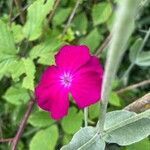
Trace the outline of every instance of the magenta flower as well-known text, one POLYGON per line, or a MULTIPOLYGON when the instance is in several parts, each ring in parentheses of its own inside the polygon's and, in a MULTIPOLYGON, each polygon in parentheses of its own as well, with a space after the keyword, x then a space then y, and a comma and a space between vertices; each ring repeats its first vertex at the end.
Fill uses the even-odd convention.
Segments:
POLYGON ((46 111, 51 112, 51 114, 52 118, 57 120, 60 119, 66 115, 67 115, 69 107, 69 95, 71 94, 80 109, 84 108, 93 104, 100 100, 101 87, 103 74, 103 70, 98 58, 94 56, 90 55, 90 53, 88 47, 83 45, 79 46, 73 46, 65 45, 67 46, 63 46, 55 57, 55 59, 56 65, 49 66, 45 71, 43 74, 39 84, 38 85, 35 90, 36 99, 39 106, 41 108, 46 111))

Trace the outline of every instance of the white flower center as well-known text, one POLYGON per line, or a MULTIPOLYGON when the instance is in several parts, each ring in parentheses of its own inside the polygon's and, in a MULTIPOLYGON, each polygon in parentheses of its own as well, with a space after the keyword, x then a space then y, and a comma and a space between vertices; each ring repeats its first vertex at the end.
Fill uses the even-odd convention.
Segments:
POLYGON ((71 73, 69 72, 64 72, 60 77, 61 82, 64 87, 70 87, 71 85, 71 83, 73 78, 71 73))

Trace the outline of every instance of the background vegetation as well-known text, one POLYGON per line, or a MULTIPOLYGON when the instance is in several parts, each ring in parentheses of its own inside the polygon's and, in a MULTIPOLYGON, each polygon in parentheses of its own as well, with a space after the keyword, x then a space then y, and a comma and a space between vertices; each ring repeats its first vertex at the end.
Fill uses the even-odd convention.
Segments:
MULTIPOLYGON (((8 139, 10 142, 14 136, 15 136, 21 121, 28 107, 32 105, 32 100, 34 96, 34 88, 38 82, 41 74, 46 67, 54 63, 54 55, 58 51, 60 46, 66 44, 85 44, 89 46, 92 53, 100 58, 102 63, 105 64, 107 48, 108 48, 107 44, 111 37, 110 32, 114 21, 114 17, 119 0, 55 0, 13 0, 0 0, 0 139, 8 139)), ((149 92, 150 86, 150 43, 148 37, 150 33, 150 6, 147 0, 143 0, 139 9, 139 13, 137 13, 135 30, 128 44, 128 50, 124 55, 123 60, 120 65, 118 74, 116 79, 113 83, 113 90, 109 102, 108 111, 122 109, 127 105, 149 92), (132 87, 126 89, 129 85, 132 87), (137 86, 131 86, 135 84, 137 86)), ((50 118, 48 113, 41 110, 35 105, 34 106, 22 136, 19 141, 18 150, 42 150, 40 149, 47 150, 59 149, 70 141, 74 133, 78 131, 84 124, 84 119, 83 110, 79 110, 72 101, 68 116, 58 122, 55 121, 50 118)), ((148 137, 140 142, 126 147, 121 147, 115 144, 107 144, 107 150, 149 150, 150 146, 150 142, 148 137)), ((89 117, 88 124, 95 127, 99 114, 99 104, 95 104, 89 108, 89 117)), ((0 150, 5 150, 10 149, 10 145, 2 140, 0 142, 0 150)), ((125 23, 128 27, 128 22, 125 23)))

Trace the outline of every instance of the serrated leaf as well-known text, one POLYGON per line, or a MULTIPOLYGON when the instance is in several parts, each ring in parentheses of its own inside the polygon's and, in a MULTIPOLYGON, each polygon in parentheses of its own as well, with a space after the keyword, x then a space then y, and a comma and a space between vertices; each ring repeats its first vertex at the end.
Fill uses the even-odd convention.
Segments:
POLYGON ((41 56, 38 60, 39 65, 40 64, 47 65, 51 65, 55 64, 55 58, 54 57, 55 53, 51 53, 53 52, 47 54, 41 55, 41 56))
POLYGON ((69 112, 69 116, 68 114, 62 121, 61 124, 64 131, 69 134, 72 134, 78 131, 82 125, 83 121, 83 115, 82 111, 77 112, 77 109, 75 107, 71 107, 73 108, 70 108, 69 112))
POLYGON ((68 17, 72 9, 68 7, 69 8, 62 8, 58 9, 54 17, 52 22, 53 22, 54 25, 61 25, 68 17))
POLYGON ((2 55, 0 57, 2 57, 3 57, 3 59, 1 58, 0 65, 0 69, 1 67, 0 71, 0 75, 5 76, 3 75, 8 75, 9 73, 9 76, 12 69, 14 65, 15 66, 17 62, 17 58, 18 57, 9 55, 8 57, 5 55, 6 56, 2 55))
POLYGON ((0 56, 2 53, 2 55, 6 54, 7 55, 14 55, 18 52, 17 51, 15 47, 14 40, 9 28, 8 27, 7 25, 0 20, 0 56))
POLYGON ((35 73, 36 69, 35 71, 35 66, 33 62, 30 58, 26 58, 28 59, 22 59, 24 64, 24 66, 26 77, 24 77, 22 86, 27 89, 29 89, 33 91, 34 89, 34 83, 35 73))
POLYGON ((150 125, 150 118, 149 120, 150 114, 150 110, 148 110, 140 114, 137 114, 133 112, 123 111, 116 111, 107 113, 106 117, 105 126, 105 133, 103 137, 103 140, 104 138, 106 142, 111 143, 116 143, 123 146, 132 144, 141 140, 145 138, 149 135, 150 135, 150 128, 149 123, 150 125))
POLYGON ((59 49, 59 47, 64 43, 58 39, 50 37, 48 40, 46 40, 40 44, 36 46, 31 49, 30 54, 29 54, 31 59, 37 59, 38 57, 38 63, 40 64, 47 65, 51 65, 55 63, 55 61, 54 57, 56 52, 55 51, 59 49))
POLYGON ((100 2, 102 3, 95 4, 92 9, 92 14, 94 25, 102 24, 102 23, 106 22, 111 15, 112 11, 112 5, 110 3, 104 2, 100 2))
POLYGON ((51 119, 49 113, 47 112, 41 111, 37 111, 33 113, 32 113, 30 117, 29 116, 29 121, 28 121, 32 126, 37 127, 45 127, 53 124, 54 122, 55 121, 51 119))
POLYGON ((10 89, 9 87, 3 96, 4 99, 8 102, 15 105, 20 105, 25 104, 29 101, 30 97, 28 91, 26 89, 22 88, 20 84, 16 84, 18 85, 11 86, 10 89))
POLYGON ((103 39, 103 36, 99 33, 97 28, 96 28, 94 29, 84 38, 83 38, 80 40, 80 44, 84 44, 88 46, 89 46, 89 47, 93 53, 95 50, 100 44, 103 39))
POLYGON ((24 39, 23 28, 22 26, 18 24, 12 23, 11 27, 11 31, 12 31, 15 42, 18 43, 20 42, 24 39))
POLYGON ((101 135, 97 134, 96 128, 92 127, 87 127, 80 129, 73 137, 70 143, 69 144, 62 147, 61 150, 75 150, 79 149, 86 150, 104 150, 105 148, 105 143, 101 138, 100 140, 100 136, 101 135), (94 140, 90 143, 92 144, 87 143, 92 139, 94 140))
POLYGON ((47 0, 45 3, 45 0, 36 0, 34 3, 29 6, 28 11, 27 17, 27 21, 24 27, 23 31, 25 35, 28 39, 28 40, 32 41, 37 39, 42 33, 43 25, 44 21, 46 18, 47 14, 51 11, 53 6, 54 0, 47 0))
POLYGON ((17 54, 16 56, 17 52, 17 49, 16 51, 14 40, 9 28, 8 27, 7 25, 0 20, 0 69, 1 67, 0 72, 0 76, 8 75, 9 74, 10 76, 11 71, 10 71, 16 63, 18 59, 17 54))
POLYGON ((24 64, 22 60, 22 59, 18 60, 14 60, 16 61, 12 64, 11 65, 9 68, 10 68, 10 70, 11 76, 14 81, 18 81, 21 74, 22 76, 22 74, 26 72, 25 71, 24 67, 25 69, 24 64))
POLYGON ((137 57, 139 52, 139 48, 140 49, 143 42, 143 39, 139 38, 138 38, 131 47, 130 50, 129 57, 131 62, 135 63, 137 57))
POLYGON ((139 53, 136 60, 135 64, 137 64, 139 66, 150 66, 150 51, 144 51, 140 53, 139 53))
POLYGON ((54 125, 46 129, 40 131, 35 134, 30 143, 30 150, 42 150, 40 149, 47 150, 54 150, 58 139, 58 129, 56 125, 54 125))

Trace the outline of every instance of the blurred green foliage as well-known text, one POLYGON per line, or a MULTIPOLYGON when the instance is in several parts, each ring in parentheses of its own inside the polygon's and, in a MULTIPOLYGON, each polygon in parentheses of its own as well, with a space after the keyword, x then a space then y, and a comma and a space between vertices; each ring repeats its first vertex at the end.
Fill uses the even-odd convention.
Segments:
MULTIPOLYGON (((50 14, 53 10, 54 0, 23 0, 21 4, 23 12, 22 14, 26 20, 23 24, 20 19, 20 13, 14 3, 12 5, 12 0, 0 0, 0 86, 0 138, 5 138, 14 137, 27 106, 27 103, 32 95, 35 87, 39 80, 43 70, 49 65, 54 64, 54 56, 57 52, 60 46, 67 44, 85 44, 89 46, 93 54, 97 51, 109 34, 111 29, 119 0, 83 0, 79 6, 73 19, 64 37, 62 35, 68 19, 71 14, 76 2, 75 0, 62 0, 55 12, 52 20, 48 20, 50 14)), ((109 103, 108 109, 109 111, 121 109, 139 97, 148 92, 150 87, 149 85, 120 94, 120 95, 116 93, 117 90, 125 86, 148 79, 150 79, 150 42, 145 43, 142 51, 138 52, 141 47, 145 36, 150 25, 150 7, 149 3, 145 3, 139 14, 137 14, 136 29, 129 41, 128 50, 125 54, 119 70, 117 78, 114 82, 114 86, 109 103), (134 65, 131 70, 129 67, 132 63, 134 65)), ((71 107, 68 116, 58 122, 51 119, 49 114, 41 110, 35 106, 33 111, 29 119, 24 133, 18 146, 18 150, 42 150, 49 150, 58 149, 69 142, 75 132, 77 132, 83 124, 83 111, 77 109, 71 101, 71 107)), ((150 142, 148 138, 142 141, 129 146, 123 147, 113 144, 109 144, 107 149, 140 150, 146 150, 150 149, 150 142)), ((95 104, 89 107, 89 124, 93 126, 97 123, 99 112, 99 104, 95 104)), ((105 65, 106 53, 107 49, 104 50, 100 55, 101 61, 105 65)), ((7 144, 0 143, 0 150, 6 150, 10 148, 7 144)))

